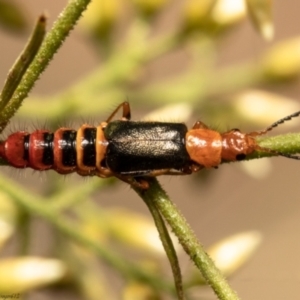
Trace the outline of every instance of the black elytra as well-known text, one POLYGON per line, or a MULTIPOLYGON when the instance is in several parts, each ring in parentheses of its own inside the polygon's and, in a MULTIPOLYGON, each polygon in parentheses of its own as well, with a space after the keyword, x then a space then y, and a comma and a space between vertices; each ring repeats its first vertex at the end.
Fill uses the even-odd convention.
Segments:
POLYGON ((185 146, 185 137, 187 130, 186 125, 181 123, 149 122, 145 122, 123 121, 121 120, 108 123, 104 131, 105 137, 108 142, 106 154, 106 166, 115 173, 124 175, 139 176, 150 174, 153 170, 171 169, 180 171, 191 162, 185 146))

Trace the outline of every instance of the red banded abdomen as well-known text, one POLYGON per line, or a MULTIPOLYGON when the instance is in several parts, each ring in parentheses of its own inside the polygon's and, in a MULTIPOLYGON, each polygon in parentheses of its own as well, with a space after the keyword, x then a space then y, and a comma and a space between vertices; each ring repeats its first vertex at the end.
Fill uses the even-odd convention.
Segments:
POLYGON ((97 175, 101 176, 101 162, 105 155, 107 145, 101 126, 95 127, 87 125, 82 125, 78 131, 67 128, 61 128, 54 132, 43 130, 37 130, 31 133, 20 131, 9 135, 7 139, 0 143, 0 156, 4 159, 12 166, 18 168, 31 168, 39 171, 52 169, 62 174, 66 174, 76 172, 81 175, 97 175))

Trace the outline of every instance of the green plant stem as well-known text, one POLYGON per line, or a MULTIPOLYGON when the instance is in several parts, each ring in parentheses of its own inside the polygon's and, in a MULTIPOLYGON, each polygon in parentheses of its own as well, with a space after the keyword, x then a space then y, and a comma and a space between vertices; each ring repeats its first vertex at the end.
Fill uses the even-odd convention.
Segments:
POLYGON ((65 216, 59 214, 47 205, 47 199, 36 196, 32 196, 25 190, 23 190, 21 186, 16 187, 16 183, 0 176, 0 189, 5 192, 21 207, 27 212, 36 216, 39 216, 51 223, 56 229, 67 236, 72 240, 89 249, 94 252, 106 262, 121 273, 126 278, 144 282, 156 289, 163 290, 171 294, 174 294, 174 290, 172 286, 162 279, 143 271, 140 267, 136 266, 131 262, 129 263, 127 259, 120 256, 112 251, 112 249, 107 249, 85 234, 81 229, 79 225, 71 221, 67 220, 65 216))
MULTIPOLYGON (((265 136, 258 137, 257 140, 258 145, 262 147, 263 148, 271 149, 286 154, 291 154, 300 153, 300 133, 287 133, 289 134, 284 134, 271 137, 265 136)), ((255 153, 252 155, 248 157, 251 158, 258 158, 262 157, 275 156, 271 154, 266 152, 257 152, 259 153, 255 153)))
POLYGON ((172 269, 177 295, 179 300, 185 300, 183 289, 182 279, 181 272, 177 255, 172 241, 167 228, 163 220, 159 211, 156 206, 152 201, 148 201, 148 198, 143 198, 144 201, 152 215, 161 240, 165 251, 169 260, 172 269))
MULTIPOLYGON (((46 19, 45 15, 41 15, 38 19, 34 30, 25 48, 22 52, 9 72, 8 76, 1 93, 0 98, 0 110, 1 114, 0 119, 2 122, 3 120, 2 112, 4 108, 7 104, 11 98, 14 92, 18 86, 23 76, 37 53, 44 38, 46 30, 46 19)), ((9 120, 4 120, 5 121, 9 120)))
POLYGON ((142 197, 145 202, 153 202, 159 211, 168 223, 179 240, 185 251, 190 257, 200 271, 206 281, 212 288, 220 300, 237 300, 239 299, 235 291, 231 289, 225 278, 216 267, 199 242, 196 236, 183 216, 170 200, 155 178, 149 179, 150 187, 147 191, 140 190, 136 190, 138 194, 142 197))
POLYGON ((45 38, 37 54, 23 76, 21 81, 14 93, 8 106, 4 109, 3 113, 8 120, 13 116, 24 100, 42 73, 46 68, 53 57, 71 31, 91 0, 70 0, 45 38))

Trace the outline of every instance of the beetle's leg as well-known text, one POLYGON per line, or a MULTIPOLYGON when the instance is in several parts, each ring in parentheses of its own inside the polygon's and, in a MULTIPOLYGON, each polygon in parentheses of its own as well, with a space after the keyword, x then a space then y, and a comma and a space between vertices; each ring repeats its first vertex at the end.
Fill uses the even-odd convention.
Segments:
POLYGON ((143 190, 147 190, 149 187, 149 183, 142 177, 137 178, 129 176, 125 176, 116 174, 114 174, 115 177, 135 187, 143 190))
MULTIPOLYGON (((204 168, 203 166, 193 163, 189 164, 188 164, 181 169, 179 170, 173 169, 167 168, 169 169, 159 169, 150 171, 146 171, 132 175, 128 175, 124 174, 118 175, 120 179, 124 181, 128 182, 128 180, 124 180, 124 178, 130 178, 130 182, 131 184, 133 179, 136 181, 140 181, 140 179, 150 177, 156 177, 162 175, 189 175, 200 170, 204 168)), ((113 176, 117 176, 117 175, 113 174, 113 176)))
POLYGON ((166 169, 162 169, 158 170, 155 170, 151 172, 147 173, 146 177, 147 176, 156 177, 156 176, 165 175, 183 175, 188 174, 183 171, 178 170, 166 169))
POLYGON ((192 173, 196 172, 204 168, 202 166, 195 164, 190 164, 192 165, 188 165, 181 170, 169 169, 165 169, 155 170, 146 174, 146 176, 150 176, 154 177, 162 175, 188 175, 192 173))
POLYGON ((123 109, 122 118, 122 120, 126 120, 124 121, 130 120, 131 116, 131 114, 129 102, 124 102, 119 105, 118 106, 112 113, 108 118, 106 121, 106 123, 109 123, 111 121, 121 108, 123 109))
POLYGON ((143 190, 145 190, 149 189, 149 184, 147 180, 143 178, 132 178, 132 180, 130 184, 134 186, 135 187, 139 188, 143 190))
POLYGON ((209 129, 209 127, 207 125, 200 121, 198 121, 193 125, 192 129, 201 129, 199 128, 205 129, 209 129))
POLYGON ((188 175, 199 171, 200 170, 201 170, 205 167, 203 166, 195 163, 191 163, 191 164, 184 167, 182 171, 184 173, 182 174, 188 175))

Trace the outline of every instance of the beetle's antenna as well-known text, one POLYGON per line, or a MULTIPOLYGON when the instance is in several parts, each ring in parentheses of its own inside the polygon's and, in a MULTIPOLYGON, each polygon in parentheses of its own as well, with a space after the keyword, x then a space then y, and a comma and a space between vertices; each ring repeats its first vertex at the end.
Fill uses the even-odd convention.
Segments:
MULTIPOLYGON (((256 136, 263 135, 272 130, 279 125, 284 123, 285 122, 297 117, 300 115, 300 111, 298 111, 281 119, 275 122, 265 129, 264 130, 250 133, 249 135, 254 136, 256 136)), ((284 154, 283 156, 285 156, 284 154)))

